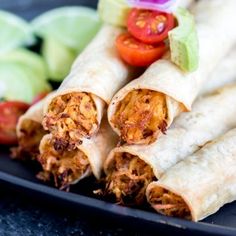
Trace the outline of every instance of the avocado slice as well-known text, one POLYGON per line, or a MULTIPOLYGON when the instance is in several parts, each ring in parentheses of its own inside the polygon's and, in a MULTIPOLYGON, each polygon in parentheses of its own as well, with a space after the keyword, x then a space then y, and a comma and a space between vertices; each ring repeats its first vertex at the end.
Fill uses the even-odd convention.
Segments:
POLYGON ((104 22, 115 25, 116 26, 126 27, 128 15, 131 9, 129 5, 127 4, 126 0, 100 0, 98 4, 98 11, 101 18, 104 22))
POLYGON ((199 45, 197 33, 196 29, 195 24, 194 16, 184 8, 178 8, 174 14, 178 22, 178 26, 169 32, 169 36, 171 56, 171 61, 180 67, 183 71, 187 72, 191 72, 195 71, 198 67, 199 61, 199 45))

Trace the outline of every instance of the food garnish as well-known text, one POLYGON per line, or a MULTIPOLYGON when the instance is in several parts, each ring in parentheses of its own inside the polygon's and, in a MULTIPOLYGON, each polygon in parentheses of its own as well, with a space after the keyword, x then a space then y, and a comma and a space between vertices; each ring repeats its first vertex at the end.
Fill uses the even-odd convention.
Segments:
POLYGON ((177 27, 169 32, 170 47, 171 55, 171 60, 183 70, 188 72, 195 71, 198 67, 199 59, 199 55, 198 50, 199 52, 198 38, 195 26, 194 16, 185 9, 179 7, 175 13, 178 23, 178 27, 177 27))
POLYGON ((98 6, 98 11, 101 18, 104 22, 118 26, 125 27, 127 22, 128 15, 131 9, 129 5, 127 4, 126 0, 100 0, 98 6))
POLYGON ((35 39, 31 31, 30 25, 23 19, 11 13, 4 11, 0 11, 0 36, 1 34, 0 41, 0 54, 3 54, 7 52, 20 46, 28 46, 33 44, 35 40, 35 39))
POLYGON ((167 48, 166 44, 163 42, 160 43, 155 45, 147 44, 141 42, 136 39, 128 33, 124 33, 117 38, 116 42, 116 46, 119 53, 123 60, 125 61, 129 64, 135 66, 144 67, 148 66, 154 62, 155 61, 161 58, 165 52, 166 52, 167 48))
POLYGON ((49 79, 53 81, 57 81, 59 82, 63 80, 69 73, 72 65, 77 56, 77 52, 59 41, 54 37, 47 36, 44 40, 42 48, 42 54, 44 58, 47 65, 48 75, 49 79))
POLYGON ((159 10, 157 11, 169 12, 173 11, 173 10, 176 6, 177 1, 175 0, 127 0, 128 3, 134 7, 140 8, 142 9, 159 10))
POLYGON ((132 9, 132 10, 129 15, 128 20, 127 27, 129 32, 137 39, 147 44, 156 44, 162 42, 166 39, 168 38, 168 32, 175 27, 175 20, 173 14, 158 11, 139 9, 132 9))
POLYGON ((0 144, 11 145, 13 145, 17 143, 16 130, 16 125, 18 120, 21 115, 25 113, 25 111, 29 108, 29 104, 17 101, 9 101, 5 102, 1 102, 0 105, 0 144))

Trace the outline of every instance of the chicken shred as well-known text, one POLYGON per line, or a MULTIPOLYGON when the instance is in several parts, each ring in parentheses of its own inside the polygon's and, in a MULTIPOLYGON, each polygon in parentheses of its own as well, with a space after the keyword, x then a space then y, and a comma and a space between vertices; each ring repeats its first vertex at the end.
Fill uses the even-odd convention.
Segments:
POLYGON ((154 188, 155 189, 152 189, 150 193, 149 200, 153 208, 158 212, 163 214, 167 216, 170 216, 182 218, 186 219, 191 220, 191 213, 189 208, 183 199, 179 196, 167 190, 162 188, 158 188, 158 190, 154 188))
POLYGON ((112 123, 120 130, 122 139, 129 144, 134 144, 138 143, 145 144, 149 144, 155 141, 158 134, 158 130, 163 133, 165 133, 167 126, 167 109, 166 100, 164 95, 158 92, 144 89, 134 90, 129 93, 118 105, 118 107, 112 119, 112 123))
POLYGON ((44 181, 48 181, 52 175, 54 180, 55 186, 61 189, 67 189, 69 185, 73 184, 75 182, 81 178, 86 172, 90 171, 90 164, 88 159, 86 155, 80 150, 74 147, 74 149, 69 151, 67 150, 54 150, 54 144, 55 140, 49 140, 44 147, 44 152, 39 155, 38 160, 41 164, 44 171, 37 176, 44 181))
POLYGON ((18 139, 18 147, 14 148, 11 149, 11 155, 13 159, 26 160, 35 160, 37 156, 39 153, 39 145, 41 140, 46 133, 46 132, 41 124, 35 121, 29 119, 25 120, 24 120, 21 126, 20 132, 20 136, 18 139))
POLYGON ((88 137, 92 135, 98 128, 97 115, 95 104, 90 95, 86 93, 75 92, 59 96, 54 98, 49 106, 47 114, 44 118, 43 122, 44 128, 52 133, 54 137, 60 140, 62 147, 66 147, 70 144, 74 144, 83 137, 88 137))
POLYGON ((149 183, 155 179, 153 172, 150 166, 149 166, 143 161, 139 158, 128 153, 120 153, 115 155, 114 160, 110 167, 108 171, 109 173, 106 178, 106 186, 104 191, 105 195, 111 195, 115 197, 117 203, 123 205, 141 205, 146 199, 145 194, 146 188, 149 183))

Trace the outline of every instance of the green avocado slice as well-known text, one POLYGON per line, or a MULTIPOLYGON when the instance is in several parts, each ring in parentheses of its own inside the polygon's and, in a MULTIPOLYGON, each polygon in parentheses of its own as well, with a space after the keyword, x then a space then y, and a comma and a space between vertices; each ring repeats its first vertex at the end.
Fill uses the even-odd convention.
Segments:
POLYGON ((126 0, 100 0, 98 4, 98 11, 101 18, 104 22, 118 26, 126 27, 127 25, 127 21, 128 15, 131 9, 129 5, 127 4, 126 0))
POLYGON ((190 72, 194 71, 198 68, 199 60, 199 45, 197 33, 196 29, 195 24, 194 16, 189 12, 185 9, 179 7, 174 14, 178 22, 178 26, 174 29, 169 32, 169 37, 171 54, 171 58, 172 62, 179 66, 182 70, 186 72, 190 72))

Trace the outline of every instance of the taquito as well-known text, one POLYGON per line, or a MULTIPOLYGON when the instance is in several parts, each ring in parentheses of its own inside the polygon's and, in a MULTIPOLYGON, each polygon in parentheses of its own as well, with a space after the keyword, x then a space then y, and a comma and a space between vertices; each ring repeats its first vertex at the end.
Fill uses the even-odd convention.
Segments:
POLYGON ((53 177, 55 186, 61 189, 67 189, 71 184, 75 184, 80 180, 92 174, 98 179, 100 178, 104 162, 110 150, 115 147, 115 145, 117 142, 117 136, 112 130, 109 125, 107 121, 103 121, 100 129, 98 133, 90 139, 82 139, 81 143, 77 143, 73 146, 69 146, 65 149, 61 149, 61 145, 57 143, 59 141, 53 137, 52 134, 46 134, 41 141, 39 149, 40 149, 40 154, 38 157, 38 161, 41 163, 43 170, 37 177, 46 181, 53 177))
POLYGON ((104 165, 106 176, 106 188, 105 193, 115 195, 118 202, 129 204, 139 204, 145 201, 145 190, 147 186, 152 180, 160 178, 169 168, 201 148, 206 143, 212 140, 236 126, 236 85, 231 86, 227 86, 215 92, 197 100, 191 112, 183 113, 175 120, 171 128, 167 131, 166 135, 161 136, 158 141, 149 145, 126 145, 114 148, 110 153, 104 165))
POLYGON ((200 92, 200 95, 206 94, 210 92, 228 84, 233 84, 236 80, 236 47, 234 46, 230 52, 218 63, 217 68, 212 72, 208 82, 205 84, 200 92))
POLYGON ((111 101, 108 111, 108 118, 111 125, 114 130, 121 138, 121 139, 129 144, 149 144, 153 142, 170 127, 175 117, 184 111, 190 110, 193 103, 199 93, 201 88, 207 82, 210 72, 213 71, 218 62, 224 57, 236 41, 236 29, 234 25, 236 21, 236 13, 235 15, 236 4, 236 0, 228 0, 227 3, 221 0, 210 0, 206 1, 198 1, 194 11, 196 19, 196 25, 199 41, 199 67, 194 73, 186 73, 182 71, 168 59, 163 60, 159 60, 151 65, 142 76, 137 79, 132 81, 118 92, 111 101))
POLYGON ((43 115, 43 109, 45 102, 49 99, 54 95, 55 91, 54 91, 50 93, 44 98, 35 104, 30 107, 25 114, 24 114, 19 118, 16 129, 16 132, 18 140, 18 147, 10 149, 12 150, 11 156, 16 159, 27 160, 35 160, 35 159, 39 153, 39 145, 42 138, 47 132, 48 131, 45 131, 42 125, 43 115))
POLYGON ((35 160, 35 159, 39 153, 39 144, 43 136, 47 133, 43 128, 42 124, 41 124, 43 117, 43 107, 44 103, 44 99, 34 105, 30 107, 26 113, 20 117, 19 121, 18 121, 16 129, 18 141, 18 147, 12 149, 12 153, 11 156, 16 159, 27 160, 35 160))
POLYGON ((167 171, 158 182, 151 183, 147 189, 147 198, 152 207, 160 213, 170 216, 178 217, 198 221, 203 219, 219 210, 224 204, 229 203, 236 200, 236 129, 233 129, 226 134, 204 146, 201 150, 190 156, 167 171))
POLYGON ((97 35, 87 47, 78 57, 74 63, 71 72, 61 85, 54 96, 48 101, 44 109, 44 117, 43 124, 45 129, 50 131, 56 139, 60 139, 61 145, 67 145, 68 142, 73 143, 77 142, 80 138, 84 137, 88 138, 92 136, 98 131, 105 107, 110 101, 117 90, 118 90, 128 82, 133 70, 120 59, 115 47, 115 41, 117 36, 121 34, 124 30, 120 28, 105 24, 97 35))

